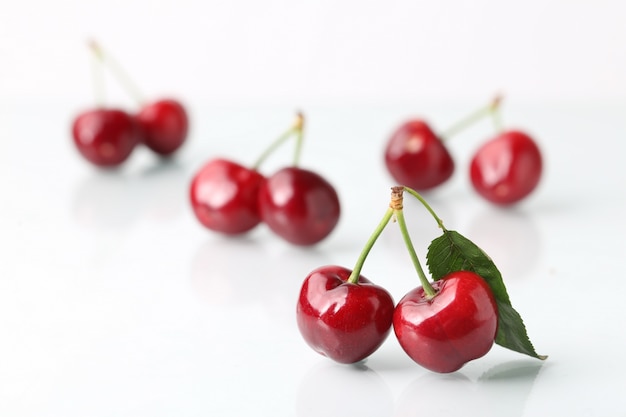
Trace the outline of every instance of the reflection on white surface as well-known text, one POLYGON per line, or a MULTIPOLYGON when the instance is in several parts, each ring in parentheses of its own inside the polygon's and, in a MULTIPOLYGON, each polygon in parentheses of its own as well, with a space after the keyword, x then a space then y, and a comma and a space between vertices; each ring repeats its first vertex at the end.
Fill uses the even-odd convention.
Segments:
POLYGON ((138 171, 129 172, 121 170, 107 170, 95 169, 91 172, 79 183, 74 192, 73 201, 74 218, 82 226, 103 230, 122 230, 140 219, 153 219, 157 221, 166 221, 180 215, 183 207, 186 202, 187 179, 183 165, 175 159, 162 159, 138 171))
POLYGON ((491 416, 495 417, 508 416, 512 417, 524 415, 524 407, 539 372, 543 364, 539 362, 532 362, 528 360, 521 360, 502 364, 490 369, 474 381, 465 375, 462 370, 451 374, 444 374, 426 373, 417 378, 404 389, 398 401, 395 417, 442 416, 478 415, 486 417, 491 416))
POLYGON ((318 417, 322 416, 335 417, 357 416, 362 417, 377 417, 389 415, 393 409, 393 399, 391 391, 380 375, 368 367, 365 362, 352 365, 342 365, 329 361, 324 361, 312 368, 301 380, 298 388, 296 400, 296 416, 301 417, 318 417))
POLYGON ((339 416, 392 416, 396 417, 449 416, 458 416, 462 415, 492 417, 508 416, 513 417, 525 415, 526 406, 535 384, 545 363, 528 359, 519 359, 501 363, 476 376, 470 371, 463 370, 448 374, 433 373, 410 365, 390 373, 386 371, 380 374, 374 369, 369 367, 367 361, 352 365, 341 365, 328 360, 318 361, 303 377, 298 385, 296 409, 298 417, 339 416), (400 375, 406 376, 419 375, 409 379, 400 391, 398 398, 394 400, 387 378, 394 380, 400 375))
POLYGON ((506 362, 493 367, 479 377, 477 383, 480 389, 489 400, 489 413, 484 415, 502 416, 506 415, 512 417, 524 415, 526 405, 531 394, 535 383, 539 377, 541 370, 546 366, 550 366, 546 362, 523 359, 519 360, 506 362))
MULTIPOLYGON (((238 237, 226 237, 215 235, 210 237, 197 251, 192 260, 191 273, 191 283, 195 291, 205 302, 216 305, 229 305, 241 303, 248 303, 265 297, 272 289, 265 279, 256 279, 260 269, 258 264, 249 260, 254 259, 266 259, 264 247, 255 240, 246 236, 238 237)), ((203 227, 198 223, 197 227, 203 227)))
POLYGON ((476 384, 460 372, 449 374, 443 374, 427 373, 423 374, 408 385, 401 393, 396 408, 395 417, 447 416, 471 415, 472 412, 480 411, 481 414, 488 409, 487 399, 482 396, 476 384))
MULTIPOLYGON (((327 257, 315 248, 304 249, 290 246, 271 233, 262 225, 251 234, 236 237, 220 235, 206 230, 207 239, 197 250, 191 262, 191 285, 201 300, 211 306, 239 309, 243 307, 257 306, 275 321, 292 327, 295 323, 295 309, 300 287, 309 271, 328 262, 327 257)), ((203 227, 197 223, 198 228, 203 227)))

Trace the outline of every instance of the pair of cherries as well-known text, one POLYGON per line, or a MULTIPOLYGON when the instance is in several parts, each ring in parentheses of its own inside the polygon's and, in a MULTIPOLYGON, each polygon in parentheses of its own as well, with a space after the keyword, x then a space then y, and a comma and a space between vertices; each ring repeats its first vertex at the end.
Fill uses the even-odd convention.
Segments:
POLYGON ((268 148, 251 168, 227 159, 219 158, 208 161, 193 177, 190 188, 190 199, 193 212, 200 223, 210 230, 228 235, 244 234, 263 222, 276 234, 294 245, 305 246, 316 244, 325 238, 333 231, 340 217, 340 204, 337 192, 327 180, 313 171, 298 167, 304 120, 302 115, 298 113, 295 123, 268 148), (297 146, 293 165, 281 169, 266 178, 259 170, 260 165, 275 148, 291 137, 297 137, 297 146))
MULTIPOLYGON (((542 157, 539 147, 533 138, 520 130, 502 130, 477 149, 472 157, 469 172, 472 186, 478 194, 494 204, 504 206, 516 203, 528 196, 538 186, 542 173, 542 157)), ((500 98, 498 97, 487 107, 479 110, 460 121, 443 137, 436 134, 426 121, 419 119, 408 120, 398 127, 387 141, 385 151, 385 163, 388 171, 395 180, 418 191, 427 191, 441 185, 451 178, 455 170, 455 163, 445 144, 445 140, 460 130, 486 114, 494 115, 499 110, 500 98)))
POLYGON ((457 271, 433 283, 434 295, 428 295, 421 285, 407 293, 396 306, 390 292, 359 274, 356 281, 349 280, 353 271, 343 267, 332 265, 316 269, 307 276, 301 289, 297 307, 297 322, 301 333, 305 340, 315 351, 340 363, 348 364, 362 361, 376 351, 387 338, 392 327, 401 346, 415 362, 432 371, 443 373, 455 372, 467 362, 484 356, 492 347, 496 334, 498 319, 498 310, 492 293, 482 277, 470 271, 457 271))
POLYGON ((137 145, 143 144, 160 156, 170 156, 181 147, 187 137, 189 122, 185 108, 179 101, 172 99, 162 99, 143 106, 137 114, 132 114, 121 109, 113 108, 95 108, 79 114, 73 122, 72 133, 75 145, 82 156, 94 165, 102 167, 115 167, 127 160, 137 145))
POLYGON ((307 276, 301 288, 296 310, 298 327, 305 340, 315 351, 340 363, 353 363, 361 361, 377 350, 386 339, 392 327, 400 344, 407 354, 417 363, 432 371, 446 373, 458 370, 467 362, 485 355, 493 346, 498 324, 498 310, 494 296, 485 280, 474 272, 462 270, 455 271, 432 283, 426 278, 409 237, 403 212, 403 194, 405 190, 413 193, 432 211, 428 205, 416 191, 407 187, 399 186, 392 188, 390 207, 365 247, 353 270, 338 266, 326 266, 316 269, 307 276), (394 215, 397 221, 422 285, 407 293, 396 306, 390 293, 382 287, 373 283, 360 274, 363 264, 376 240, 394 215))
POLYGON ((520 316, 513 308, 499 272, 488 256, 473 243, 456 232, 447 230, 429 205, 415 190, 402 186, 393 187, 390 206, 382 220, 366 244, 353 269, 332 265, 317 268, 306 277, 301 287, 296 310, 297 325, 303 338, 313 350, 340 363, 355 363, 363 360, 376 351, 387 338, 392 328, 402 348, 415 362, 432 371, 444 373, 454 372, 470 361, 484 356, 495 343, 539 359, 547 358, 537 354, 531 344, 520 316), (390 293, 361 275, 361 270, 369 252, 387 224, 395 216, 421 285, 407 293, 396 305, 390 293), (433 216, 444 233, 430 244, 427 256, 429 269, 435 281, 431 283, 425 275, 410 239, 402 208, 404 191, 415 196, 433 216))
POLYGON ((142 105, 135 115, 122 109, 102 105, 79 114, 74 120, 72 126, 73 141, 79 152, 87 160, 98 167, 115 167, 127 160, 137 145, 142 144, 160 156, 170 156, 182 146, 188 136, 189 120, 185 107, 178 100, 166 98, 144 104, 136 87, 118 63, 95 41, 91 41, 88 45, 98 65, 98 72, 94 72, 94 85, 97 95, 101 95, 100 83, 101 67, 106 64, 118 81, 125 86, 127 91, 142 105))

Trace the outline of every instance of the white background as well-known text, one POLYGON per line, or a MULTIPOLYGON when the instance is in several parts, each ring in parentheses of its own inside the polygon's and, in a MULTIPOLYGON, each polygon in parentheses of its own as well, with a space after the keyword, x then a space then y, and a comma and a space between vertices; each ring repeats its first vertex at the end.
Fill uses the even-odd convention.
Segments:
MULTIPOLYGON (((620 1, 482 2, 359 2, 25 1, 0 3, 0 415, 15 416, 346 416, 466 415, 471 416, 625 416, 626 333, 625 282, 620 271, 625 249, 626 178, 623 161, 626 150, 626 99, 625 6, 620 1), (420 368, 404 354, 393 336, 362 367, 338 366, 309 350, 295 327, 294 307, 300 284, 310 269, 326 264, 351 265, 386 208, 391 181, 382 164, 382 147, 391 130, 408 116, 423 115, 439 130, 486 101, 497 91, 505 94, 503 113, 505 124, 522 128, 537 138, 546 159, 545 175, 535 194, 517 206, 506 210, 494 208, 474 194, 467 179, 467 164, 474 149, 493 133, 487 120, 452 139, 448 145, 458 164, 453 180, 426 197, 451 229, 458 230, 488 251, 502 272, 514 305, 524 318, 538 352, 551 356, 543 363, 497 347, 452 375, 433 374, 420 368), (327 176, 341 195, 343 216, 335 232, 317 247, 305 249, 288 246, 262 226, 242 239, 227 239, 202 229, 189 210, 186 187, 202 163, 218 154, 251 164, 267 143, 289 126, 295 109, 303 109, 308 120, 302 164, 327 176), (68 129, 77 112, 94 104, 87 39, 97 38, 127 69, 147 98, 173 93, 186 102, 193 121, 189 143, 167 164, 139 148, 121 170, 105 173, 86 164, 73 147, 68 129)), ((390 224, 368 259, 363 274, 388 289, 396 300, 418 283, 396 227, 390 224)), ((406 202, 407 220, 421 260, 438 229, 416 203, 406 202)), ((107 78, 108 103, 132 109, 137 105, 111 78, 107 78)), ((267 174, 290 161, 291 147, 285 146, 262 169, 267 174)))
POLYGON ((220 104, 227 102, 281 103, 291 105, 338 100, 352 102, 436 100, 480 99, 494 91, 504 91, 517 100, 622 99, 626 94, 626 54, 624 50, 626 6, 618 0, 497 1, 493 0, 428 2, 399 0, 387 1, 144 1, 31 1, 11 2, 3 0, 0 16, 0 88, 3 97, 25 99, 57 98, 91 99, 85 39, 95 38, 112 50, 146 92, 172 91, 192 99, 200 99, 220 104))

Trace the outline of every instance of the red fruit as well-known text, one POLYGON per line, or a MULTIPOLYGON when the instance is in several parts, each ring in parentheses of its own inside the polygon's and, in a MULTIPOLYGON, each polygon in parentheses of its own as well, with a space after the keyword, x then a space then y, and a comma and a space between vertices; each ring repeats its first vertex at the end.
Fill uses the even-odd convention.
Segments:
POLYGON ((319 175, 311 171, 294 167, 289 167, 280 170, 265 180, 259 192, 259 205, 261 218, 274 232, 289 242, 298 245, 311 245, 320 241, 330 234, 338 222, 340 214, 340 205, 337 193, 331 184, 319 175))
POLYGON ((72 133, 74 142, 82 156, 95 165, 102 167, 110 167, 119 165, 128 158, 138 142, 137 133, 137 126, 132 117, 124 111, 116 109, 93 109, 80 114, 73 122, 72 133))
POLYGON ((392 177, 399 183, 419 191, 427 190, 442 184, 452 176, 455 167, 453 159, 442 142, 424 121, 418 120, 409 120, 400 126, 392 135, 387 144, 385 151, 385 162, 388 170, 392 177))
POLYGON ((141 129, 142 142, 149 148, 160 155, 166 156, 171 154, 181 147, 187 137, 188 129, 188 116, 182 104, 177 101, 170 99, 164 99, 144 106, 136 117, 136 119, 141 129))
POLYGON ((456 271, 431 284, 437 293, 432 299, 427 298, 422 287, 418 287, 407 294, 398 304, 395 310, 393 320, 394 331, 401 346, 414 361, 432 371, 444 373, 453 372, 461 368, 466 362, 483 356, 491 349, 496 335, 498 320, 497 306, 492 293, 486 282, 477 274, 467 271, 456 271))
POLYGON ((390 294, 383 288, 373 284, 363 276, 359 276, 358 284, 346 282, 352 272, 348 268, 337 266, 325 266, 315 270, 307 276, 302 286, 297 305, 297 324, 304 339, 315 351, 340 363, 353 363, 363 360, 374 352, 384 341, 389 334, 392 322, 394 303, 390 294))
POLYGON ((471 181, 476 191, 487 200, 500 205, 508 205, 519 201, 531 193, 538 185, 542 172, 542 158, 539 148, 533 139, 521 131, 505 131, 484 144, 475 154, 471 162, 470 169, 471 181))
POLYGON ((203 166, 193 178, 190 189, 190 198, 193 211, 200 222, 209 229, 226 234, 238 234, 246 232, 255 227, 260 221, 258 209, 258 193, 264 178, 260 173, 224 159, 215 159, 203 166))

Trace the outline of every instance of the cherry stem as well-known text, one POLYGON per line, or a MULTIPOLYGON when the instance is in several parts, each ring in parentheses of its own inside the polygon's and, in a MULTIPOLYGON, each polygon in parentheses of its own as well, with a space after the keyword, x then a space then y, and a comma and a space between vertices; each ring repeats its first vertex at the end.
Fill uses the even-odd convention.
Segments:
MULTIPOLYGON (((402 186, 392 186, 390 208, 392 209, 398 224, 406 247, 408 251, 425 293, 428 299, 433 298, 436 294, 436 292, 428 280, 425 274, 410 238, 403 212, 403 194, 406 188, 402 186)), ((420 201, 424 202, 420 195, 420 201)))
POLYGON ((303 138, 303 130, 304 118, 302 113, 298 113, 294 122, 290 128, 288 129, 272 142, 268 148, 264 151, 253 165, 253 169, 258 170, 264 161, 278 148, 287 140, 296 134, 296 149, 294 155, 294 166, 298 165, 300 156, 303 138))
POLYGON ((447 231, 443 223, 442 219, 438 217, 438 216, 432 208, 422 196, 416 191, 408 187, 404 186, 402 189, 410 194, 420 201, 420 202, 427 210, 435 220, 440 228, 445 231, 447 231))
POLYGON ((493 126, 496 133, 500 133, 503 129, 503 125, 502 116, 500 110, 499 101, 492 109, 490 113, 493 126))
POLYGON ((359 277, 364 263, 370 251, 378 238, 392 217, 394 213, 394 208, 388 208, 379 224, 374 231, 366 243, 361 253, 358 258, 354 268, 353 269, 351 274, 347 280, 347 282, 354 284, 358 284, 359 277))
POLYGON ((91 57, 91 64, 92 84, 95 101, 99 107, 103 107, 106 101, 105 87, 104 78, 104 74, 102 70, 102 66, 99 58, 97 58, 94 53, 91 57))
POLYGON ((295 130, 296 138, 296 144, 294 152, 293 166, 297 167, 299 164, 302 151, 302 147, 304 135, 304 117, 302 113, 298 111, 296 118, 293 129, 295 130))
POLYGON ((88 45, 94 54, 102 63, 106 64, 119 83, 120 83, 129 95, 140 105, 144 102, 143 95, 137 86, 118 62, 95 41, 91 40, 88 45))
POLYGON ((426 276, 416 253, 409 234, 404 217, 404 214, 402 209, 395 211, 395 215, 406 247, 408 251, 425 293, 428 299, 433 298, 437 293, 428 280, 426 276))
POLYGON ((421 283, 427 298, 431 300, 437 293, 428 280, 413 246, 406 224, 403 211, 403 195, 405 191, 417 198, 433 217, 440 228, 446 231, 442 221, 421 195, 411 188, 403 186, 395 186, 391 188, 391 197, 389 207, 382 219, 364 246, 350 275, 347 280, 348 283, 357 284, 364 263, 372 248, 380 235, 389 222, 394 216, 398 223, 403 239, 421 283))
POLYGON ((445 140, 457 134, 470 126, 482 118, 490 114, 497 130, 499 130, 501 123, 498 110, 502 100, 502 96, 498 95, 487 105, 471 113, 458 121, 441 134, 441 137, 445 140))

